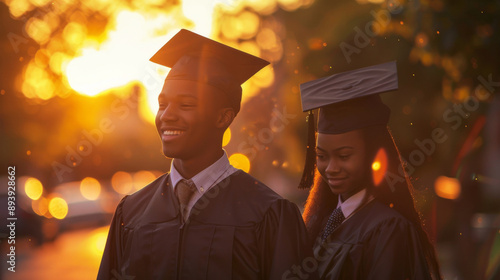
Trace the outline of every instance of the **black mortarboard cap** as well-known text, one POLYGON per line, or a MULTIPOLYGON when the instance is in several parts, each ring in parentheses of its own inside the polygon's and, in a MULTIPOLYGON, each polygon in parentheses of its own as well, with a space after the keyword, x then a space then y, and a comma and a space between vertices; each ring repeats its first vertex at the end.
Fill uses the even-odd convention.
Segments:
POLYGON ((239 111, 242 92, 241 85, 252 76, 270 63, 262 59, 207 38, 187 30, 182 29, 173 37, 159 50, 149 60, 167 67, 171 68, 166 80, 189 80, 203 83, 214 87, 222 92, 228 99, 237 112, 239 111))
MULTIPOLYGON (((382 125, 387 125, 391 111, 381 100, 379 93, 398 89, 397 67, 395 61, 381 64, 336 74, 301 84, 300 86, 303 111, 309 111, 308 122, 314 119, 311 111, 319 107, 318 132, 326 134, 339 134, 371 126, 382 125)), ((299 187, 306 188, 312 184, 315 170, 315 131, 314 124, 309 123, 308 149, 306 157, 306 164, 301 182, 299 187)))

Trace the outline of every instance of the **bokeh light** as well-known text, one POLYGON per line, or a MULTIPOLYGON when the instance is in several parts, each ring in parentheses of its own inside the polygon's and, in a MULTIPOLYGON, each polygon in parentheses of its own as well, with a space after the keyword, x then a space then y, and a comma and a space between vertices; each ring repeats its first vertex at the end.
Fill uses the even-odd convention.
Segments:
POLYGON ((239 153, 235 153, 230 156, 229 159, 230 162, 235 168, 240 169, 246 172, 249 172, 250 170, 250 161, 248 158, 248 157, 243 154, 239 153))
POLYGON ((89 200, 96 200, 99 196, 101 192, 101 185, 97 179, 90 177, 86 177, 81 181, 80 186, 80 191, 83 197, 89 200))
POLYGON ((40 199, 32 201, 32 208, 33 212, 40 216, 45 216, 48 211, 48 202, 47 198, 43 197, 40 198, 40 199))
POLYGON ((376 186, 380 184, 384 178, 387 171, 387 167, 388 163, 387 155, 385 150, 386 149, 380 148, 377 153, 372 164, 372 173, 374 185, 376 186))
POLYGON ((41 182, 38 179, 34 178, 28 178, 26 181, 24 186, 26 195, 31 199, 34 200, 38 200, 41 196, 43 192, 43 186, 41 182))
POLYGON ((48 208, 49 212, 54 218, 59 219, 64 219, 68 213, 68 205, 66 201, 63 198, 59 197, 53 197, 49 202, 48 208))
POLYGON ((131 191, 133 187, 133 183, 131 174, 123 171, 117 171, 112 177, 111 181, 112 187, 117 193, 122 194, 129 194, 131 191))
POLYGON ((229 143, 231 139, 231 130, 229 127, 224 133, 223 137, 223 141, 222 145, 223 147, 229 144, 229 143))
POLYGON ((438 196, 443 198, 452 200, 457 199, 460 195, 461 191, 461 187, 460 183, 458 179, 445 176, 439 176, 435 181, 434 186, 435 192, 438 196))
POLYGON ((133 174, 132 178, 133 182, 134 190, 138 190, 144 187, 156 179, 156 177, 152 172, 144 170, 142 170, 133 174))

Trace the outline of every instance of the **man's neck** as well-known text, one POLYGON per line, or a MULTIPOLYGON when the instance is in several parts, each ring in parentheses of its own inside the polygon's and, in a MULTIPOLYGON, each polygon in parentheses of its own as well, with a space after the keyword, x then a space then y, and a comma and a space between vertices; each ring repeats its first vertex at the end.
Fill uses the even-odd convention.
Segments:
POLYGON ((196 175, 217 161, 224 153, 222 149, 218 150, 214 150, 213 152, 206 153, 205 155, 201 155, 195 158, 189 159, 181 159, 177 158, 173 159, 175 168, 183 178, 189 179, 196 175))

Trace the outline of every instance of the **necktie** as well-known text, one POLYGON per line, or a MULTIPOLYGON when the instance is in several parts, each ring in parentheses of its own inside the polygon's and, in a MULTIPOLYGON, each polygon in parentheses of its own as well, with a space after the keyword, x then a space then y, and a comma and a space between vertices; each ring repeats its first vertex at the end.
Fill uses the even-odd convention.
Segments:
POLYGON ((180 210, 181 215, 184 221, 188 220, 187 219, 188 213, 188 209, 187 207, 189 202, 191 198, 194 194, 196 190, 195 184, 190 180, 182 179, 177 185, 175 189, 175 192, 179 202, 180 210))
POLYGON ((324 231, 322 237, 322 241, 324 241, 345 219, 345 218, 342 211, 340 206, 333 211, 328 220, 324 231))

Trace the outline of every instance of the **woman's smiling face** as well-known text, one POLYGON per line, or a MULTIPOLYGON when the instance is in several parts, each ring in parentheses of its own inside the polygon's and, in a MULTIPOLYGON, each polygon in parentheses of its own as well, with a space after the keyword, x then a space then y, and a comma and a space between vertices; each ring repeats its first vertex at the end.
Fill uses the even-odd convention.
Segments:
POLYGON ((328 184, 333 193, 341 196, 344 201, 348 198, 362 189, 366 187, 367 170, 366 165, 366 149, 361 129, 339 134, 318 134, 316 151, 317 153, 317 168, 322 177, 328 184))

